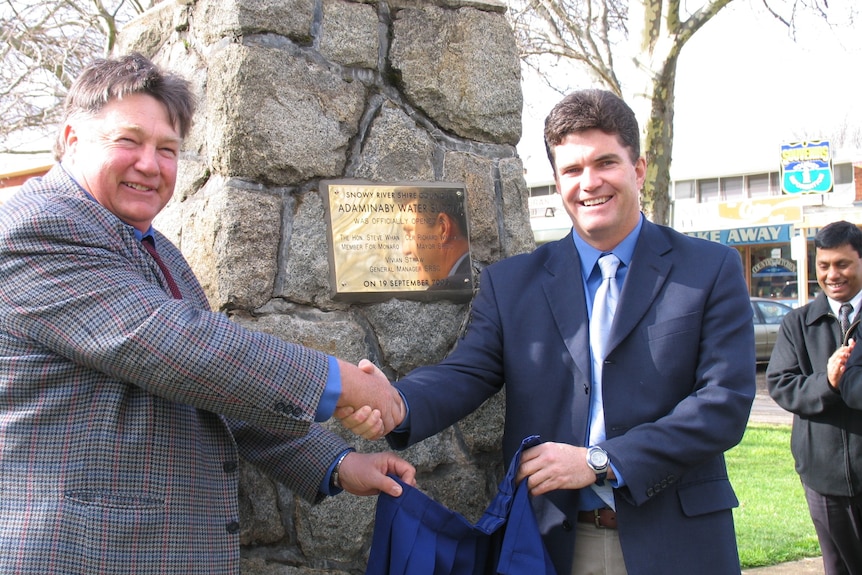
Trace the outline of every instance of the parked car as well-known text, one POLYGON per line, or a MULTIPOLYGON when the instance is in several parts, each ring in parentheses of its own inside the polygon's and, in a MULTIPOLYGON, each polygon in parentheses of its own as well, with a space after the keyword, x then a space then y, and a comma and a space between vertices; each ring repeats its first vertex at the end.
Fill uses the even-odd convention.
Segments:
POLYGON ((794 308, 773 299, 751 297, 751 302, 755 335, 756 362, 768 362, 772 352, 780 325, 785 315, 794 308))

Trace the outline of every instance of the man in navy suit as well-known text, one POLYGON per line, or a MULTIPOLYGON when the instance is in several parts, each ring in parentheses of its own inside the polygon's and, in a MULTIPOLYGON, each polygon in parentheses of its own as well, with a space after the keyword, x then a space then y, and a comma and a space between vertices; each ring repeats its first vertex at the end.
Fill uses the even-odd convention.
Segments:
MULTIPOLYGON (((742 439, 755 391, 755 363, 751 310, 739 254, 726 246, 689 237, 647 221, 640 212, 639 197, 648 166, 640 153, 638 124, 630 107, 610 92, 584 89, 565 97, 546 119, 545 140, 557 187, 574 227, 562 240, 488 266, 482 273, 465 334, 451 354, 439 364, 418 368, 396 383, 407 406, 407 416, 387 438, 394 447, 410 446, 460 420, 505 386, 507 403, 502 453, 508 461, 524 437, 537 433, 545 442, 523 453, 519 476, 528 480, 539 527, 558 573, 656 574, 689 573, 724 575, 740 572, 731 510, 739 504, 728 479, 723 453, 742 439), (593 298, 602 280, 596 264, 600 257, 611 252, 621 261, 615 278, 621 291, 603 356, 593 362, 589 328, 593 298)), ((373 438, 381 427, 375 412, 365 406, 344 420, 356 432, 373 438)))

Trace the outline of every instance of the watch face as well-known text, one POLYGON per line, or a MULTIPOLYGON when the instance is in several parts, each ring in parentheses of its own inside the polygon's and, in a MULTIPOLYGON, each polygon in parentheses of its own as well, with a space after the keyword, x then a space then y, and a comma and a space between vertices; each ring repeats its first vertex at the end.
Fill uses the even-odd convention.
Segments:
POLYGON ((602 450, 598 449, 594 449, 589 451, 589 461, 592 467, 599 469, 605 468, 608 464, 608 458, 607 453, 602 450))

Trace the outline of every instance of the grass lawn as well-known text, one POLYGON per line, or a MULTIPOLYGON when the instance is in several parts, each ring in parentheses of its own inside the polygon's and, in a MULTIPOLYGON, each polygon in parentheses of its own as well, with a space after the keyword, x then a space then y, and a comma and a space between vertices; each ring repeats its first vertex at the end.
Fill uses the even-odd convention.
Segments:
POLYGON ((790 425, 749 424, 741 443, 726 454, 729 476, 740 503, 734 515, 741 564, 744 569, 775 564, 820 555, 819 545, 809 515, 802 487, 790 451, 790 425))

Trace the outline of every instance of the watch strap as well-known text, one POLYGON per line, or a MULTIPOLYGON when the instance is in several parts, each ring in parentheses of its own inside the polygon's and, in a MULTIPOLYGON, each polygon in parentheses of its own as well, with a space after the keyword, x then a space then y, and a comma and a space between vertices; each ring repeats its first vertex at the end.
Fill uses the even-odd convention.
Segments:
POLYGON ((342 453, 337 459, 330 476, 330 487, 339 490, 343 489, 340 478, 340 468, 343 461, 346 456, 356 450, 352 448, 349 448, 342 453))

